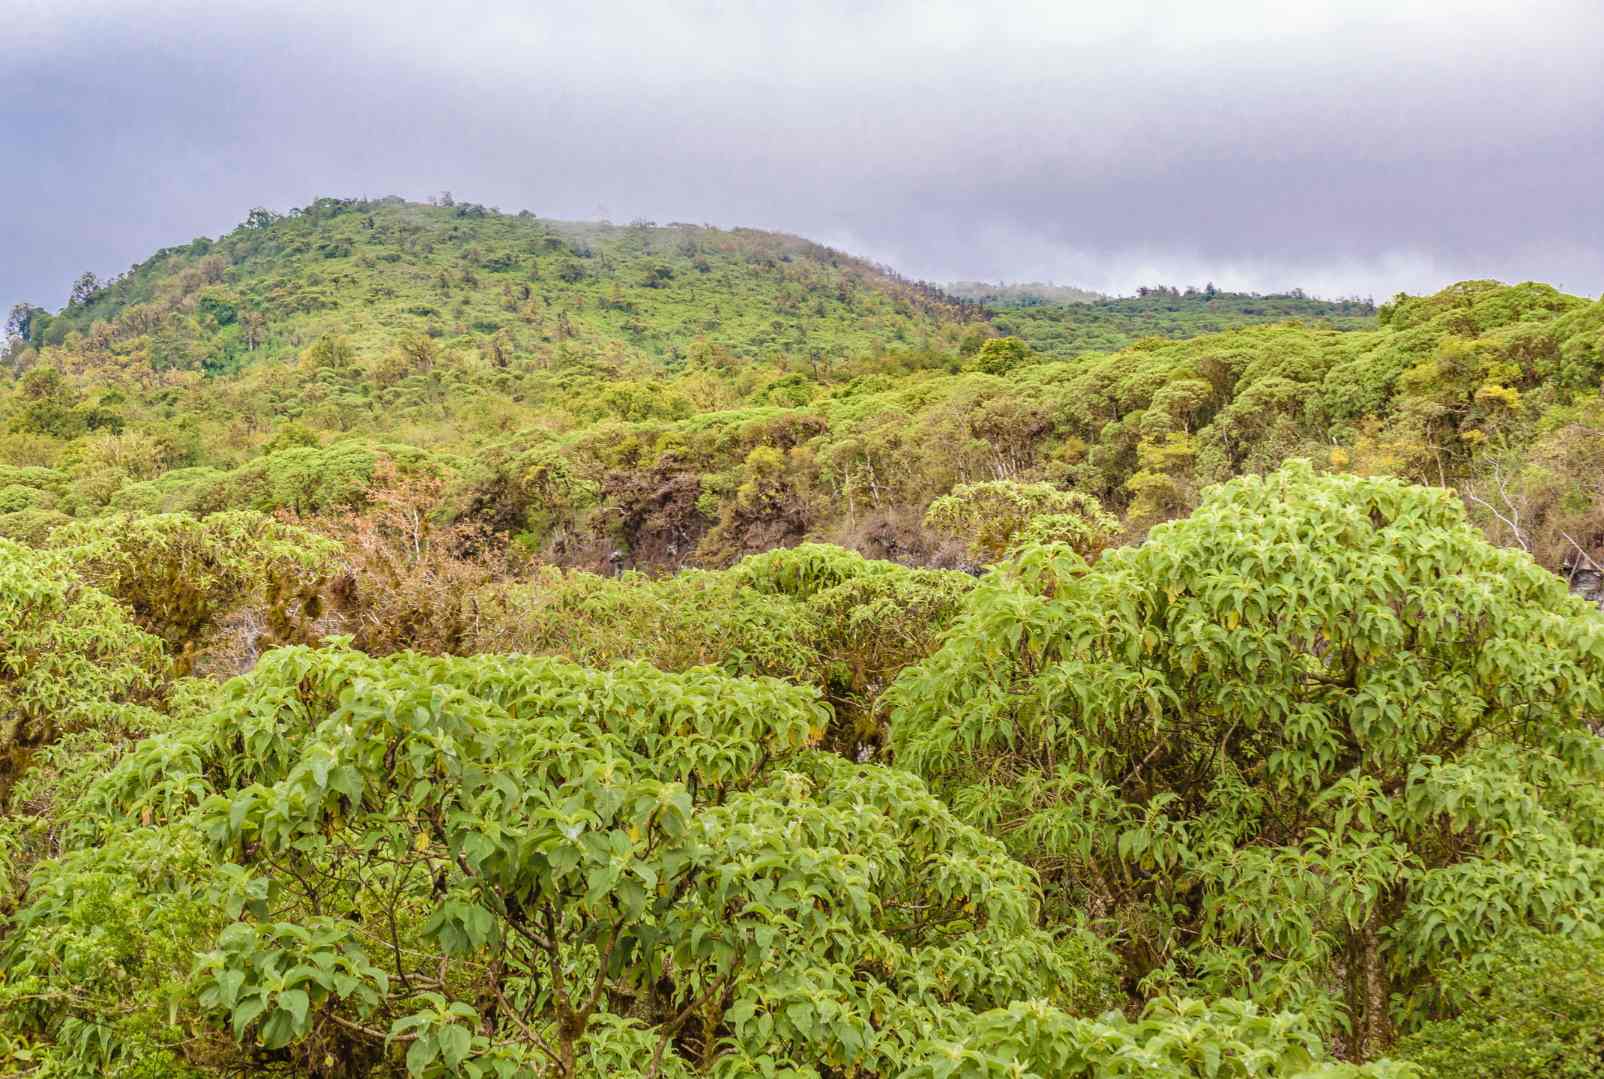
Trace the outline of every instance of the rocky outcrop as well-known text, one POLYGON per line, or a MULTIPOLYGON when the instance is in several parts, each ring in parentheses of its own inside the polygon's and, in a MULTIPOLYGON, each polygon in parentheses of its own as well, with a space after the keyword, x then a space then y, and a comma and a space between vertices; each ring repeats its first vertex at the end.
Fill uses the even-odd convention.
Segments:
POLYGON ((1596 561, 1580 551, 1573 551, 1562 564, 1562 574, 1566 579, 1573 594, 1579 595, 1597 605, 1604 612, 1604 568, 1596 561))

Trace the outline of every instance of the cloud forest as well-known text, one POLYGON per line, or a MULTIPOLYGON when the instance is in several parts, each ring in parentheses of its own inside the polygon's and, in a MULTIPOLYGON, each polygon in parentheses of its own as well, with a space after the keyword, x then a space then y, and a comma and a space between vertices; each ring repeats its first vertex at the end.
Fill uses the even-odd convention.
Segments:
POLYGON ((1596 1076, 1604 1067, 1604 302, 1543 284, 1472 280, 1379 302, 1157 281, 1124 298, 1051 284, 931 283, 797 235, 687 223, 562 221, 441 195, 429 201, 328 197, 155 253, 116 277, 81 275, 64 307, 13 306, 0 359, 0 1074, 50 1079, 743 1077, 862 1079, 1596 1076))

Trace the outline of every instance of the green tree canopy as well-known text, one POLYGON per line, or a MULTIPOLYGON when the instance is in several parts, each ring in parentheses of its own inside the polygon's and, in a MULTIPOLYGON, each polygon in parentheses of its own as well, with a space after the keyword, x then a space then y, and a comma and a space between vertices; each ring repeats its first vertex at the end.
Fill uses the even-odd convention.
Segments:
POLYGON ((1031 350, 1026 342, 1016 337, 1009 336, 987 340, 979 348, 974 364, 976 369, 987 374, 999 375, 1004 374, 1027 362, 1031 356, 1031 350))
POLYGON ((1144 545, 1107 552, 1093 569, 1064 547, 1029 548, 981 582, 938 653, 889 690, 896 761, 923 776, 966 819, 1004 838, 1018 856, 1040 868, 1061 913, 1080 908, 1120 932, 1132 982, 1297 1006, 1331 1029, 1344 1016, 1359 1055, 1381 1051, 1394 1017, 1412 1023, 1435 1007, 1427 972, 1520 924, 1576 934, 1604 929, 1604 745, 1593 732, 1604 717, 1604 622, 1525 555, 1488 545, 1451 493, 1383 480, 1317 475, 1301 462, 1267 478, 1245 477, 1213 490, 1192 518, 1156 528, 1144 545))
POLYGON ((109 722, 119 710, 130 704, 152 703, 159 697, 167 672, 167 661, 160 641, 137 628, 113 599, 77 579, 44 554, 0 538, 0 800, 29 754, 63 734, 109 722))
MULTIPOLYGON (((72 899, 93 880, 108 881, 159 923, 175 917, 211 939, 192 980, 170 971, 174 997, 209 1027, 241 1039, 238 1059, 308 1074, 366 1074, 388 1063, 413 1075, 818 1074, 827 1067, 894 1075, 915 1058, 918 1044, 978 1011, 1030 997, 1081 1007, 1106 999, 1108 963, 1089 936, 1043 932, 1033 874, 931 797, 912 775, 811 750, 827 720, 815 691, 767 679, 738 680, 703 670, 672 676, 635 664, 600 673, 550 659, 370 657, 339 649, 275 651, 209 715, 138 745, 74 807, 66 857, 39 872, 3 959, 18 973, 46 974, 86 945, 72 899), (149 880, 151 828, 166 836, 158 884, 134 888, 128 878, 149 880)), ((74 973, 71 1003, 31 988, 9 1013, 12 1030, 50 1032, 112 1012, 129 968, 111 956, 74 973)), ((122 962, 162 955, 159 941, 134 940, 122 962)))
POLYGON ((1022 483, 1011 479, 957 485, 951 492, 934 500, 925 514, 925 526, 937 534, 963 541, 970 556, 988 564, 1001 558, 1018 543, 1062 543, 1088 559, 1109 544, 1120 528, 1118 520, 1104 511, 1097 499, 1082 492, 1061 489, 1050 483, 1022 483))

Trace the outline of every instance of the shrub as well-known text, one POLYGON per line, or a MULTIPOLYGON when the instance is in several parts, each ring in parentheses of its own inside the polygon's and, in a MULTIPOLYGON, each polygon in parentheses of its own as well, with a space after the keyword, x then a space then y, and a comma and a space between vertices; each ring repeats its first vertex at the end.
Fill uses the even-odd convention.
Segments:
POLYGON ((229 472, 214 475, 193 487, 183 508, 195 512, 210 512, 222 509, 253 509, 267 513, 284 510, 303 515, 332 514, 366 507, 376 471, 386 462, 402 473, 438 474, 444 466, 424 451, 412 447, 355 440, 322 447, 300 446, 258 457, 229 472))
POLYGON ((0 488, 0 514, 13 514, 37 507, 48 499, 47 495, 35 488, 14 484, 0 488))
POLYGON ((321 614, 322 590, 338 545, 253 511, 235 511, 198 518, 183 514, 144 516, 121 514, 64 525, 49 537, 57 556, 90 583, 126 605, 138 625, 166 641, 185 670, 225 616, 247 604, 261 608, 269 640, 301 640, 321 614))
POLYGON ((1599 939, 1553 934, 1518 933, 1512 935, 1484 954, 1458 963, 1440 975, 1446 1011, 1453 1016, 1428 1023, 1398 1044, 1396 1056, 1417 1063, 1437 1079, 1478 1079, 1487 1075, 1513 1079, 1583 1079, 1604 1074, 1604 943, 1599 939))
POLYGON ((1117 519, 1104 512, 1098 500, 1082 492, 1060 489, 1048 483, 1020 483, 1009 479, 961 485, 931 503, 925 518, 925 527, 941 535, 964 542, 970 556, 984 563, 995 562, 1017 543, 1050 541, 1067 544, 1083 557, 1092 558, 1112 541, 1120 526, 1117 519))
POLYGON ((71 522, 72 518, 56 510, 29 508, 0 515, 0 538, 8 539, 33 547, 41 547, 45 545, 51 532, 62 525, 71 522))
POLYGON ((756 593, 728 572, 689 571, 656 581, 636 573, 612 578, 551 568, 534 580, 486 590, 477 597, 480 621, 475 634, 475 651, 498 650, 560 656, 598 667, 637 659, 672 672, 710 664, 734 675, 770 675, 815 682, 820 664, 809 617, 799 604, 785 596, 756 593))
POLYGON ((441 518, 442 481, 426 474, 401 472, 390 460, 380 460, 374 468, 365 511, 293 519, 338 541, 345 553, 329 590, 333 610, 357 647, 379 655, 406 649, 448 654, 466 651, 475 634, 479 617, 475 593, 508 572, 502 541, 474 523, 447 524, 441 518))
POLYGON ((159 700, 168 670, 160 640, 136 628, 111 598, 85 584, 48 555, 0 539, 0 796, 6 791, 35 749, 68 732, 111 722, 123 706, 148 704, 159 700))
POLYGON ((900 1079, 988 1079, 1003 1076, 1097 1077, 1123 1075, 1241 1079, 1258 1076, 1304 1076, 1325 1079, 1416 1079, 1418 1072, 1408 1065, 1382 1062, 1363 1067, 1330 1062, 1318 1033, 1301 1017, 1292 1013, 1265 1014, 1251 1004, 1232 1000, 1210 1003, 1196 1000, 1161 998, 1151 1003, 1135 1021, 1113 1012, 1096 1019, 1075 1017, 1036 1002, 1023 1002, 968 1018, 920 1046, 921 1060, 900 1079))
POLYGON ((1109 958, 1083 934, 1058 939, 1038 928, 1034 878, 996 843, 958 821, 907 772, 854 764, 812 750, 825 719, 816 692, 771 680, 737 680, 707 670, 668 674, 632 664, 605 673, 551 659, 376 659, 342 649, 282 649, 235 682, 215 711, 130 752, 76 806, 61 861, 38 872, 4 961, 39 980, 28 990, 60 995, 53 1007, 5 1008, 0 1030, 61 1044, 68 1023, 99 1022, 111 1044, 131 1026, 157 1032, 168 1047, 187 1037, 160 1024, 169 1006, 184 1008, 222 1068, 277 1064, 297 1073, 725 1074, 831 1067, 860 1074, 895 1075, 911 1063, 921 1032, 1023 998, 1100 1008, 1107 1002, 1109 958), (187 898, 210 889, 212 913, 187 927, 209 943, 186 983, 134 924, 128 952, 103 952, 78 978, 53 964, 56 925, 83 939, 63 910, 92 887, 142 911, 169 912, 167 928, 204 914, 187 898), (127 992, 117 974, 170 981, 169 1001, 127 992))

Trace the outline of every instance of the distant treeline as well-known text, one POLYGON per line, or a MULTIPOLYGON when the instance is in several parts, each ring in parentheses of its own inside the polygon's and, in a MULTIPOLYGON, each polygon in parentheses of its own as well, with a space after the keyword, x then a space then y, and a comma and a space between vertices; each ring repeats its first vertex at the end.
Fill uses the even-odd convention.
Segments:
POLYGON ((953 296, 994 306, 1035 306, 1051 304, 1086 303, 1110 299, 1106 294, 1076 287, 1037 282, 1007 284, 1001 283, 992 284, 978 281, 958 281, 942 286, 945 292, 953 296))
POLYGON ((1179 340, 1242 326, 1295 320, 1342 330, 1370 329, 1376 325, 1376 307, 1372 299, 1348 298, 1332 301, 1311 298, 1301 289, 1271 294, 1220 291, 1211 282, 1201 288, 1158 285, 1138 288, 1136 296, 1112 298, 1086 294, 1091 299, 1050 301, 1037 298, 1038 285, 1007 286, 1002 295, 983 301, 996 312, 993 324, 999 332, 1021 337, 1040 353, 1067 358, 1090 352, 1117 350, 1147 337, 1179 340))

